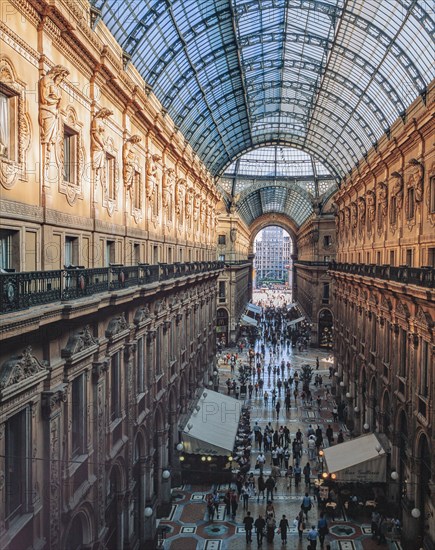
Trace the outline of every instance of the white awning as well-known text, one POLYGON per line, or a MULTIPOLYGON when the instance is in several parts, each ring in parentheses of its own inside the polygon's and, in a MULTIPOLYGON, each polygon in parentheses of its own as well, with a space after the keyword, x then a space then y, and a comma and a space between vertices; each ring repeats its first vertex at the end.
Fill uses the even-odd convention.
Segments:
POLYGON ((353 482, 386 482, 386 453, 376 434, 371 433, 356 438, 352 440, 324 449, 324 459, 327 473, 336 474, 336 481, 352 483, 353 482))
POLYGON ((258 322, 254 319, 244 314, 241 316, 240 323, 244 325, 253 326, 257 327, 258 326, 258 322))
POLYGON ((258 306, 251 303, 249 303, 246 305, 246 309, 256 314, 261 314, 262 310, 262 308, 258 306))
POLYGON ((184 446, 184 452, 192 454, 197 454, 227 456, 232 454, 241 413, 242 402, 229 396, 212 391, 208 389, 204 389, 200 399, 197 404, 200 411, 194 410, 185 427, 181 435, 184 446))
POLYGON ((291 326, 295 325, 303 321, 304 319, 305 321, 305 317, 304 316, 299 318, 298 318, 289 322, 288 325, 291 326))

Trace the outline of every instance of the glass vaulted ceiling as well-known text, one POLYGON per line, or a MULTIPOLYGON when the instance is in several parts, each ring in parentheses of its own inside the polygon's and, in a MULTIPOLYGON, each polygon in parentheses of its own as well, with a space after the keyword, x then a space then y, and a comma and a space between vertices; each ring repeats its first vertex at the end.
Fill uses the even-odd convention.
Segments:
POLYGON ((261 145, 277 143, 291 145, 312 153, 337 177, 344 176, 419 95, 424 98, 427 85, 434 77, 434 0, 106 0, 92 0, 104 21, 185 136, 214 175, 219 175, 238 155, 261 145))
POLYGON ((297 225, 301 225, 310 215, 313 210, 313 205, 322 205, 337 188, 336 179, 325 166, 311 155, 303 151, 293 148, 278 146, 267 146, 246 153, 230 165, 220 179, 219 186, 228 205, 234 201, 241 216, 249 226, 259 216, 269 213, 283 213, 290 217, 297 225))

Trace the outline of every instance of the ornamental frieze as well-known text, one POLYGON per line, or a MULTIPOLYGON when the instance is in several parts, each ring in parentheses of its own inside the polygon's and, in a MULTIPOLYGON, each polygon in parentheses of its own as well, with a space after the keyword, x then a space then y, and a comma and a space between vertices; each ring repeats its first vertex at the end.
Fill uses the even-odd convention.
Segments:
POLYGON ((27 379, 31 379, 39 373, 48 372, 48 366, 46 362, 40 362, 36 357, 32 355, 32 349, 29 345, 19 357, 14 357, 5 362, 0 369, 0 389, 2 390, 19 383, 27 379))

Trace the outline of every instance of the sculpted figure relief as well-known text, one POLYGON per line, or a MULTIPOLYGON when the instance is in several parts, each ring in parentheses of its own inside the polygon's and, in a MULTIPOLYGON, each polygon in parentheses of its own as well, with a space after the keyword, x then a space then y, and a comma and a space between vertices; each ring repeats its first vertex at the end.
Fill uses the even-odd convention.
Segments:
POLYGON ((141 141, 141 137, 138 135, 133 135, 125 141, 123 148, 123 172, 124 184, 127 190, 130 191, 133 185, 134 181, 134 173, 136 168, 138 164, 138 158, 134 151, 133 146, 141 141))
POLYGON ((376 214, 376 197, 375 192, 371 190, 366 192, 366 201, 367 207, 368 217, 371 222, 374 222, 376 214))
POLYGON ((93 167, 96 172, 96 183, 101 177, 103 169, 104 170, 106 154, 107 139, 105 135, 105 127, 104 120, 113 114, 113 112, 105 107, 95 113, 91 126, 91 148, 93 167))
POLYGON ((206 215, 207 207, 207 203, 206 199, 202 199, 201 201, 200 212, 200 219, 201 229, 203 229, 206 222, 206 215))
POLYGON ((351 214, 351 225, 352 229, 355 229, 357 227, 358 217, 358 211, 356 202, 352 202, 350 206, 351 214))
POLYGON ((194 221, 196 221, 199 219, 201 200, 201 195, 197 193, 194 198, 193 217, 194 221))
POLYGON ((39 122, 41 130, 41 142, 45 147, 45 162, 49 163, 51 151, 58 138, 59 124, 59 111, 62 94, 60 86, 64 79, 69 75, 69 71, 61 65, 57 65, 48 71, 46 75, 39 80, 39 97, 40 103, 39 118, 39 122))
POLYGON ((187 219, 188 219, 192 216, 193 206, 193 191, 190 187, 190 189, 188 189, 185 195, 185 214, 187 219))
POLYGON ((154 154, 147 154, 146 181, 146 195, 149 201, 152 199, 157 189, 158 184, 157 177, 158 167, 158 163, 161 159, 160 155, 154 154))
POLYGON ((168 208, 170 204, 170 199, 172 195, 175 182, 175 172, 172 168, 168 168, 165 172, 162 181, 162 203, 164 208, 168 208))
POLYGON ((381 182, 377 185, 379 185, 379 194, 378 194, 381 211, 383 217, 387 217, 388 207, 388 188, 386 183, 385 182, 381 182))
POLYGON ((424 178, 424 166, 422 162, 416 159, 410 159, 409 165, 417 167, 417 173, 413 175, 415 182, 415 198, 416 202, 423 202, 424 178))
POLYGON ((346 230, 349 229, 350 225, 350 208, 346 206, 344 210, 345 228, 346 230))
POLYGON ((342 209, 339 213, 338 218, 339 216, 339 228, 340 232, 344 230, 345 219, 345 215, 343 210, 342 209))
POLYGON ((181 178, 178 178, 176 183, 175 196, 175 207, 176 215, 181 218, 183 211, 183 202, 184 196, 185 180, 181 178))
POLYGON ((366 203, 364 198, 363 197, 359 197, 358 202, 358 212, 360 224, 363 225, 365 224, 366 210, 366 203))

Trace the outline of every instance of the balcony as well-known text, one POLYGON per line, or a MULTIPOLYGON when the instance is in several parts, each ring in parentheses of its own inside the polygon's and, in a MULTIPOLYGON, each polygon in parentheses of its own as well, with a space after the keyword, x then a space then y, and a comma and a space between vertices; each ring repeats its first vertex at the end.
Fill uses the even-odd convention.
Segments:
POLYGON ((210 261, 206 262, 196 262, 152 265, 140 264, 134 266, 112 265, 108 267, 103 267, 87 269, 80 267, 72 267, 61 270, 26 272, 9 272, 0 274, 0 314, 10 313, 45 304, 69 301, 102 293, 111 292, 133 287, 144 287, 157 283, 199 274, 222 270, 224 266, 223 262, 210 261))
POLYGON ((431 267, 425 267, 417 268, 405 266, 399 266, 399 267, 387 265, 365 264, 349 264, 345 263, 331 262, 328 270, 366 277, 376 278, 401 283, 407 285, 411 284, 428 288, 435 288, 435 269, 431 267))

